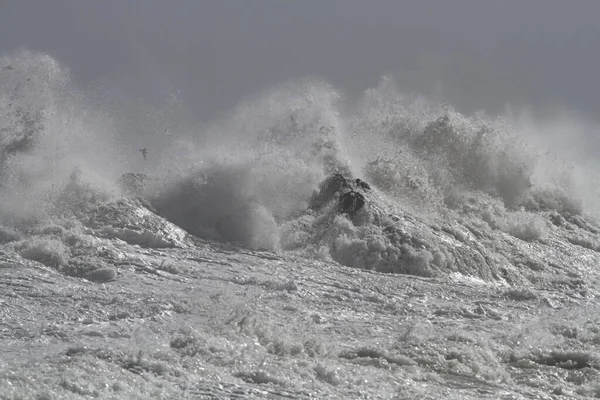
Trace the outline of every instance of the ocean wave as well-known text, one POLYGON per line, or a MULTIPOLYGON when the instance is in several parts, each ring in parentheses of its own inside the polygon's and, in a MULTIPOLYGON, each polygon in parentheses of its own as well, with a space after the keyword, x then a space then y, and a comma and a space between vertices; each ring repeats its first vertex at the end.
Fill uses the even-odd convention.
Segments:
MULTIPOLYGON (((183 137, 173 139, 165 149, 148 148, 155 161, 134 173, 130 158, 139 157, 138 149, 119 145, 136 139, 119 140, 118 123, 90 105, 84 93, 73 86, 67 69, 45 54, 23 51, 0 58, 0 129, 0 186, 2 241, 17 243, 31 226, 57 224, 68 230, 77 225, 83 234, 150 247, 187 246, 186 232, 202 239, 236 244, 251 249, 301 253, 315 258, 326 258, 351 267, 425 276, 460 274, 509 283, 523 282, 525 277, 503 253, 502 246, 512 246, 512 239, 531 244, 546 240, 558 224, 570 224, 595 210, 592 187, 594 175, 593 163, 584 164, 543 146, 537 138, 508 117, 466 116, 447 106, 401 95, 387 77, 377 88, 368 90, 357 104, 349 107, 330 85, 314 79, 282 84, 242 102, 230 114, 183 137), (366 204, 354 213, 340 211, 342 198, 350 191, 366 204), (322 191, 334 174, 342 176, 346 183, 327 194, 322 191), (503 241, 499 248, 485 241, 491 237, 503 241), (364 179, 372 188, 357 186, 355 178, 364 179)), ((55 235, 41 244, 34 242, 20 246, 22 256, 69 264, 63 256, 70 252, 57 243, 62 235, 55 235)))
POLYGON ((92 107, 85 94, 72 83, 70 71, 48 55, 24 50, 0 56, 0 200, 2 204, 0 218, 13 220, 45 218, 61 199, 61 195, 74 174, 82 173, 83 178, 94 186, 109 191, 115 178, 124 171, 120 170, 125 164, 120 156, 116 130, 109 117, 92 107))

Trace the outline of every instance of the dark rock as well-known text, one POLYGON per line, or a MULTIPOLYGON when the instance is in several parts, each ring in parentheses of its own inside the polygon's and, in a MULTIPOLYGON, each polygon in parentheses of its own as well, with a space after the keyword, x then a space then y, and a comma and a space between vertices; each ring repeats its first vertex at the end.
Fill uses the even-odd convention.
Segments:
POLYGON ((363 194, 359 192, 353 191, 352 190, 342 194, 339 199, 339 208, 341 213, 345 213, 351 216, 355 215, 359 211, 363 208, 366 202, 363 194))
POLYGON ((314 209, 318 209, 322 207, 326 204, 330 202, 336 195, 344 189, 352 187, 351 186, 347 179, 337 172, 326 179, 319 185, 319 189, 312 197, 309 204, 310 208, 314 209))
POLYGON ((355 183, 356 183, 356 187, 365 190, 371 190, 371 189, 370 185, 366 182, 360 179, 361 178, 356 178, 355 183))
POLYGON ((336 198, 338 199, 338 211, 352 216, 365 206, 366 202, 364 192, 371 190, 370 185, 366 182, 358 178, 353 180, 345 177, 341 174, 335 173, 323 181, 320 185, 318 190, 313 195, 309 204, 310 208, 317 210, 321 208, 336 198))

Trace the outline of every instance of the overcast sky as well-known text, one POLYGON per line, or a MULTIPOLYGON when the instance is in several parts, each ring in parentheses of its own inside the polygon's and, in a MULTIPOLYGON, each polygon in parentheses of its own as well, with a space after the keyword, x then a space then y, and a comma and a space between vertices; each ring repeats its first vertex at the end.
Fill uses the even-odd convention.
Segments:
POLYGON ((205 119, 227 110, 243 97, 282 81, 316 75, 322 77, 352 97, 376 85, 382 73, 394 75, 403 90, 442 94, 444 99, 465 112, 480 108, 493 112, 502 110, 507 102, 542 107, 560 105, 580 111, 596 121, 600 120, 599 72, 600 68, 600 0, 276 0, 36 0, 0 0, 0 52, 24 47, 49 53, 71 68, 82 86, 104 80, 134 95, 150 96, 178 90, 195 113, 205 119))

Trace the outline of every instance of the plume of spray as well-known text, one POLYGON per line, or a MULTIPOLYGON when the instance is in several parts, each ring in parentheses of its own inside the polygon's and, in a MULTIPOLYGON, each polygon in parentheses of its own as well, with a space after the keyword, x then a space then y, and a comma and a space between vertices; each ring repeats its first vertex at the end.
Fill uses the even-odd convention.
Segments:
POLYGON ((313 80, 279 86, 239 105, 228 118, 216 123, 182 143, 176 143, 166 153, 157 175, 162 175, 162 185, 156 190, 152 200, 161 214, 190 232, 201 237, 237 243, 253 248, 280 249, 279 227, 281 223, 305 211, 311 194, 326 175, 336 172, 351 174, 351 167, 342 150, 343 125, 336 106, 340 96, 327 85, 313 80))
POLYGON ((600 207, 597 199, 600 195, 597 179, 600 170, 598 160, 600 142, 597 133, 599 128, 582 116, 572 111, 563 110, 552 111, 552 118, 542 119, 534 117, 532 113, 527 110, 518 113, 512 113, 512 117, 518 130, 523 134, 537 151, 538 157, 532 173, 532 180, 537 190, 527 206, 535 208, 547 207, 573 214, 587 213, 591 217, 597 217, 600 212, 600 207))
MULTIPOLYGON (((507 208, 513 210, 523 207, 535 209, 544 208, 544 198, 553 198, 553 207, 573 213, 582 213, 579 199, 586 197, 585 184, 578 183, 584 174, 574 174, 573 160, 582 158, 572 151, 563 151, 564 146, 558 145, 556 138, 561 137, 572 143, 577 142, 572 133, 562 128, 560 135, 551 134, 559 126, 564 126, 564 122, 556 119, 546 123, 509 114, 493 118, 480 111, 472 116, 465 116, 446 105, 433 103, 424 99, 401 95, 392 78, 384 77, 378 87, 366 91, 349 125, 350 151, 356 154, 367 177, 383 190, 394 196, 405 200, 408 206, 424 207, 431 210, 442 207, 460 208, 470 197, 483 195, 501 199, 507 208)), ((587 181, 594 176, 588 173, 587 181)))
MULTIPOLYGON (((281 229, 291 226, 306 226, 302 219, 311 195, 326 176, 337 171, 346 175, 362 176, 406 207, 428 212, 477 209, 482 215, 496 209, 503 213, 520 210, 557 209, 562 212, 581 213, 576 192, 571 190, 573 178, 569 173, 542 175, 539 171, 547 165, 546 150, 530 139, 531 134, 511 116, 493 118, 481 113, 465 116, 447 106, 400 94, 392 79, 384 78, 378 87, 368 90, 348 119, 340 110, 340 97, 329 85, 313 80, 284 84, 243 102, 227 117, 172 145, 166 152, 162 163, 154 174, 161 177, 161 184, 154 189, 152 201, 162 215, 194 234, 207 238, 238 243, 251 248, 281 248, 281 229)), ((507 221, 505 230, 514 230, 507 221)), ((493 226, 504 226, 500 221, 493 226)))
POLYGON ((89 186, 88 195, 93 197, 91 188, 108 189, 117 172, 120 161, 114 146, 115 133, 108 118, 92 109, 86 102, 82 93, 72 85, 69 71, 50 56, 26 50, 0 56, 0 200, 1 204, 0 219, 13 221, 36 220, 62 208, 73 200, 66 191, 84 183, 89 186))
MULTIPOLYGON (((198 237, 239 243, 250 248, 278 249, 282 246, 282 229, 298 226, 311 229, 302 222, 307 215, 308 202, 326 176, 338 172, 344 175, 363 177, 405 207, 428 212, 463 210, 477 204, 489 209, 490 202, 500 201, 509 210, 557 209, 562 212, 582 213, 582 206, 577 199, 587 198, 586 209, 593 209, 592 180, 586 174, 588 165, 556 161, 545 148, 564 136, 557 126, 510 116, 491 118, 481 113, 466 117, 447 106, 400 94, 393 80, 385 77, 377 87, 367 91, 355 108, 342 111, 340 95, 328 85, 318 80, 290 81, 244 101, 224 118, 168 143, 160 162, 152 169, 145 169, 155 180, 148 194, 151 202, 162 215, 198 237), (551 129, 562 135, 543 135, 538 132, 551 129)), ((93 203, 96 197, 109 196, 119 175, 132 170, 118 150, 115 122, 93 107, 85 93, 73 87, 69 71, 49 56, 25 50, 0 57, 0 217, 4 219, 36 218, 58 211, 77 209, 93 203)), ((126 139, 136 144, 135 136, 126 139)))

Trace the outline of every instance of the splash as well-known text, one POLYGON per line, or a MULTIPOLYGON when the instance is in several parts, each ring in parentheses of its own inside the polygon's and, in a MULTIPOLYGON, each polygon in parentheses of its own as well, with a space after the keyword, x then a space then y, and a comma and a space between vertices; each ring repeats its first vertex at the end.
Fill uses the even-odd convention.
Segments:
MULTIPOLYGON (((275 250, 306 249, 332 257, 342 263, 362 266, 378 264, 355 255, 367 243, 376 243, 374 253, 399 254, 382 263, 383 270, 397 270, 398 259, 418 260, 416 270, 443 256, 420 254, 416 247, 408 253, 381 247, 384 225, 373 228, 377 215, 365 216, 362 226, 346 229, 330 206, 321 214, 307 206, 319 186, 332 173, 365 178, 388 199, 387 210, 410 210, 418 215, 436 218, 452 215, 473 218, 491 229, 498 229, 525 240, 537 240, 545 234, 545 222, 532 213, 552 209, 565 215, 578 215, 584 212, 571 175, 562 169, 560 174, 540 174, 549 163, 546 148, 535 142, 516 121, 508 117, 489 117, 482 113, 467 117, 449 107, 401 95, 390 79, 384 79, 379 87, 367 91, 353 110, 342 108, 339 94, 324 82, 309 80, 281 85, 243 102, 228 116, 172 145, 164 154, 163 162, 152 174, 158 178, 150 193, 151 201, 162 215, 195 235, 208 239, 237 243, 247 247, 275 250)), ((382 204, 383 199, 372 199, 382 204)))
MULTIPOLYGON (((564 219, 594 210, 592 167, 568 160, 574 153, 549 152, 553 142, 544 140, 539 125, 510 116, 490 117, 482 113, 467 117, 448 106, 400 94, 391 78, 384 78, 378 87, 367 90, 359 102, 350 107, 330 85, 315 79, 289 82, 249 98, 224 117, 207 126, 194 129, 166 143, 164 150, 148 147, 155 164, 146 164, 143 174, 131 174, 120 180, 116 179, 141 161, 137 150, 147 145, 123 129, 107 114, 92 106, 85 92, 74 87, 68 70, 47 55, 23 51, 1 57, 1 148, 0 193, 2 221, 65 216, 81 219, 122 195, 144 198, 144 205, 195 236, 216 241, 236 243, 247 248, 280 251, 305 251, 355 267, 425 275, 457 268, 456 255, 442 246, 422 248, 422 241, 435 242, 436 233, 398 232, 398 215, 409 212, 427 226, 430 220, 466 221, 475 229, 499 230, 526 241, 537 241, 546 235, 546 220, 535 213, 554 212, 564 219), (344 217, 336 210, 335 199, 317 210, 309 205, 322 182, 333 173, 362 178, 373 185, 364 212, 355 218, 344 217), (117 143, 132 143, 126 150, 136 155, 139 162, 126 163, 117 143), (120 186, 134 185, 134 190, 121 190, 120 186)), ((477 276, 492 276, 492 272, 478 271, 477 276)), ((450 229, 462 238, 461 227, 450 229)), ((462 265, 477 265, 463 259, 462 265)))
POLYGON ((175 144, 156 173, 164 183, 154 194, 152 202, 162 214, 192 233, 205 238, 235 242, 253 248, 280 249, 279 226, 284 222, 301 214, 306 210, 309 198, 325 176, 334 172, 350 173, 351 166, 344 154, 342 145, 343 125, 335 104, 339 96, 327 85, 308 81, 295 85, 283 85, 240 105, 229 118, 198 134, 202 138, 193 143, 175 144), (185 147, 187 154, 174 158, 185 147))
POLYGON ((0 199, 2 206, 0 217, 4 220, 18 221, 43 218, 65 198, 64 189, 79 176, 95 187, 107 189, 112 178, 117 174, 120 161, 114 140, 115 136, 109 118, 96 111, 86 102, 85 97, 71 82, 70 71, 48 55, 24 50, 0 57, 0 199))

